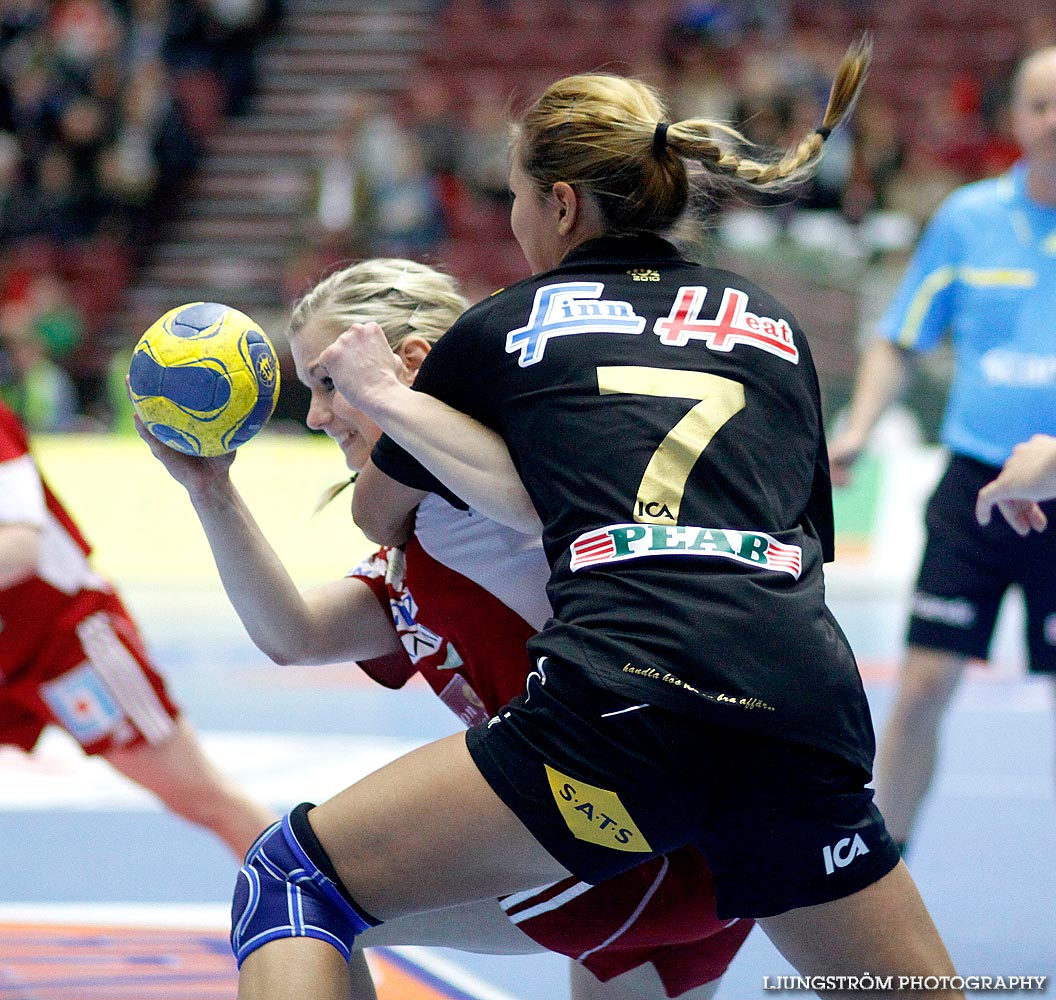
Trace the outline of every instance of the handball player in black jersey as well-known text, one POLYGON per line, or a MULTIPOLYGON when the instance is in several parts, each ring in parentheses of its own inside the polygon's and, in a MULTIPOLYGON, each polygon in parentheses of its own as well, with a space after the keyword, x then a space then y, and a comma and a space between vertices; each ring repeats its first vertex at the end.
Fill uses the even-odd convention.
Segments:
POLYGON ((859 976, 885 977, 885 996, 910 995, 917 977, 929 977, 930 996, 963 996, 952 963, 867 789, 875 746, 869 712, 852 653, 824 601, 823 562, 833 556, 831 500, 817 380, 806 339, 791 314, 768 293, 735 274, 691 264, 661 237, 678 222, 689 202, 688 159, 714 180, 770 192, 810 176, 829 132, 846 115, 868 66, 868 48, 859 45, 841 63, 823 124, 775 163, 747 159, 729 151, 740 137, 714 122, 666 123, 658 97, 638 81, 594 74, 559 80, 521 117, 511 145, 512 227, 534 275, 469 310, 433 348, 411 391, 395 377, 391 352, 376 324, 354 325, 318 356, 318 371, 387 431, 357 484, 353 507, 365 531, 380 541, 405 524, 405 511, 385 515, 385 492, 396 484, 446 493, 513 527, 544 532, 554 617, 528 645, 534 667, 525 691, 488 722, 415 751, 318 806, 300 806, 263 840, 235 898, 233 937, 243 958, 240 997, 347 996, 340 942, 387 918, 534 886, 566 874, 598 882, 661 852, 692 843, 714 871, 719 915, 756 917, 775 944, 827 996, 862 995, 859 976))

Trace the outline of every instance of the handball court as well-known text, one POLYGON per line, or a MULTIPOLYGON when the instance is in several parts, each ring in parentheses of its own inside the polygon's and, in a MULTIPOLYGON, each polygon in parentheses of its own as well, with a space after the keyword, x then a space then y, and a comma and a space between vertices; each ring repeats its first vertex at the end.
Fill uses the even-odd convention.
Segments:
MULTIPOLYGON (((209 755, 244 788, 277 810, 332 795, 353 780, 421 742, 455 731, 458 723, 422 684, 395 693, 371 686, 352 665, 294 668, 273 666, 249 643, 220 589, 188 503, 137 441, 101 440, 92 444, 45 440, 37 451, 44 470, 98 547, 97 565, 117 580, 178 700, 199 729, 209 755)), ((212 837, 162 812, 149 797, 93 760, 86 760, 63 734, 49 730, 33 758, 0 748, 0 1000, 205 1000, 235 997, 235 972, 226 941, 227 916, 236 863, 212 837)), ((1053 704, 1051 683, 1025 676, 1017 637, 1021 612, 1015 600, 1004 611, 990 667, 971 668, 946 720, 937 783, 922 815, 909 863, 962 975, 1049 976, 1048 992, 1056 991, 1056 911, 1053 704)), ((863 475, 854 496, 837 497, 841 556, 828 574, 830 603, 858 655, 878 729, 884 722, 900 651, 906 599, 919 548, 919 504, 937 468, 935 455, 899 456, 863 475)), ((314 497, 339 475, 328 449, 302 441, 274 439, 248 445, 235 468, 240 488, 299 583, 343 573, 370 548, 350 530, 343 502, 312 519, 314 497)), ((419 948, 371 952, 381 1000, 567 998, 565 960, 556 956, 498 957, 419 948)), ((792 971, 760 932, 753 931, 718 991, 720 1000, 751 1000, 771 995, 763 981, 792 971)))

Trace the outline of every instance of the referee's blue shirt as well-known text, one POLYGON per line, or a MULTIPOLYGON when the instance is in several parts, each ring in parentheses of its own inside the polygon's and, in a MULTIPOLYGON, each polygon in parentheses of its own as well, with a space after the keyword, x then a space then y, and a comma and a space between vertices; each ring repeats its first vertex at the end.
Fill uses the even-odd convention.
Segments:
POLYGON ((1056 434, 1056 209, 1035 204, 1027 195, 1025 165, 1021 162, 1002 176, 969 184, 952 193, 941 205, 926 228, 894 298, 879 324, 878 335, 904 348, 924 351, 932 348, 949 331, 955 355, 955 370, 942 430, 942 441, 953 451, 993 465, 1002 465, 1015 445, 1037 433, 1056 434))

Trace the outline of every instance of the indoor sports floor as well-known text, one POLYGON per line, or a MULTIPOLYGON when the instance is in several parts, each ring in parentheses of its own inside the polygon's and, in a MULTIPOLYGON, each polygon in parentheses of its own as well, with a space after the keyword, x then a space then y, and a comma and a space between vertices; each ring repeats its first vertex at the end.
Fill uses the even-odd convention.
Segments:
MULTIPOLYGON (((49 733, 34 758, 0 749, 0 1000, 130 1000, 234 997, 234 976, 224 934, 234 863, 218 842, 166 814, 99 762, 84 760, 62 735, 49 733)), ((991 669, 972 668, 947 718, 938 781, 924 813, 909 863, 962 974, 1056 977, 1056 912, 1053 702, 1049 683, 1024 676, 1015 638, 1019 611, 1014 603, 1004 616, 991 669)), ((273 666, 249 643, 213 580, 175 583, 162 564, 153 585, 142 572, 124 588, 159 663, 215 760, 248 790, 277 809, 327 795, 418 742, 453 731, 457 723, 423 686, 395 693, 371 687, 352 667, 284 668, 273 666)), ((565 961, 554 956, 506 958, 414 949, 373 955, 383 1000, 443 997, 536 1000, 566 998, 565 961)), ((904 575, 873 587, 874 566, 858 554, 831 574, 830 601, 859 655, 878 727, 888 708, 904 613, 904 575)), ((749 1000, 770 995, 763 980, 792 972, 760 932, 754 931, 719 990, 720 1000, 749 1000)))

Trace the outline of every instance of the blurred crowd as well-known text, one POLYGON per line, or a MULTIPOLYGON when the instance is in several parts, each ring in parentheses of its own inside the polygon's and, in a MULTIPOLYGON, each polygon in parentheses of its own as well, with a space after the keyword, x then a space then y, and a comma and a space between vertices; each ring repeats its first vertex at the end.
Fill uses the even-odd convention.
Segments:
MULTIPOLYGON (((318 143, 302 242, 292 248, 282 297, 290 302, 331 263, 375 254, 412 256, 439 263, 462 279, 474 300, 526 273, 508 229, 507 150, 509 110, 553 79, 568 72, 596 69, 641 74, 669 96, 673 120, 702 117, 732 124, 762 150, 786 148, 820 123, 832 75, 846 44, 882 12, 879 0, 669 0, 665 3, 636 0, 437 0, 433 41, 399 93, 343 94, 330 131, 318 143)), ((278 0, 0 0, 0 342, 0 393, 22 393, 22 411, 33 410, 26 394, 51 397, 51 420, 29 418, 36 426, 66 426, 78 407, 63 377, 64 361, 92 331, 153 234, 156 221, 197 161, 203 140, 222 115, 243 113, 253 93, 252 51, 281 15, 278 0), (27 368, 45 373, 28 391, 27 368)), ((766 207, 719 195, 701 203, 701 222, 678 235, 700 258, 729 249, 760 252, 784 244, 864 262, 906 254, 938 203, 957 185, 1004 171, 1018 155, 1003 113, 1009 69, 1025 51, 1056 40, 1056 17, 1043 5, 1016 13, 1004 50, 982 67, 955 56, 916 75, 900 74, 888 40, 850 125, 829 138, 817 179, 766 207)), ((916 29, 906 22, 907 47, 916 29)))
POLYGON ((67 371, 117 302, 158 223, 199 160, 203 141, 223 115, 243 113, 254 89, 254 50, 282 13, 279 0, 0 0, 0 395, 21 412, 33 429, 64 429, 77 424, 81 401, 67 371))
MULTIPOLYGON (((476 297, 519 275, 499 247, 507 239, 507 113, 511 104, 561 73, 590 68, 642 74, 669 95, 673 120, 702 117, 735 125, 762 150, 782 149, 812 130, 821 120, 833 71, 857 24, 867 23, 872 3, 795 3, 713 0, 672 4, 667 19, 634 20, 640 5, 614 0, 538 4, 523 0, 451 0, 441 6, 439 39, 397 99, 351 98, 318 163, 314 252, 291 277, 291 294, 326 260, 373 253, 433 255, 469 282, 476 297), (847 15, 837 31, 826 20, 802 15, 799 6, 814 14, 826 9, 847 15)), ((850 126, 827 141, 822 169, 813 183, 765 207, 715 197, 703 207, 704 225, 684 234, 710 253, 719 241, 740 247, 766 246, 782 238, 860 258, 907 250, 940 201, 959 184, 1004 171, 1018 155, 1003 113, 1008 68, 1022 52, 1056 37, 1056 16, 1024 18, 1022 43, 988 74, 953 65, 935 73, 927 92, 915 94, 919 115, 882 88, 868 87, 850 126)))

